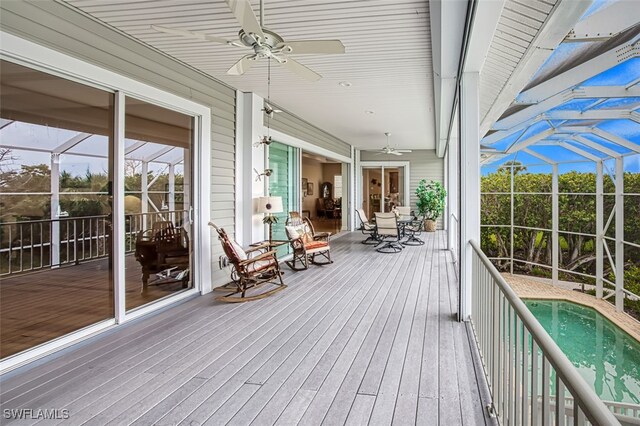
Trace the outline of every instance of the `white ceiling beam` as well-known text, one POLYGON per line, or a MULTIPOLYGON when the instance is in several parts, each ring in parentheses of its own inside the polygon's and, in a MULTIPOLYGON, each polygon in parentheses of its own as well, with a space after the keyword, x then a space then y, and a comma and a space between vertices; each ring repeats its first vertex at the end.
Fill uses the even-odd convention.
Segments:
POLYGON ((570 144, 566 142, 560 142, 558 145, 579 155, 592 161, 596 162, 602 160, 602 158, 587 152, 570 144))
POLYGON ((588 87, 579 87, 565 91, 511 115, 497 122, 493 125, 493 129, 500 130, 484 138, 483 143, 491 144, 501 139, 527 127, 535 122, 537 117, 542 118, 543 113, 564 103, 575 99, 592 98, 613 98, 640 97, 640 87, 610 86, 592 86, 588 87))
POLYGON ((129 147, 125 149, 125 155, 129 154, 134 151, 140 148, 145 145, 146 145, 147 142, 142 141, 138 141, 129 147))
POLYGON ((465 61, 464 72, 481 72, 486 58, 488 55, 506 0, 480 0, 477 4, 470 34, 468 52, 465 61))
POLYGON ((545 162, 546 163, 553 165, 557 164, 557 162, 553 160, 552 160, 545 156, 529 149, 524 147, 523 151, 530 155, 535 157, 545 162))
POLYGON ((628 110, 601 109, 599 110, 590 110, 586 111, 572 110, 562 110, 547 112, 542 115, 542 119, 565 120, 586 120, 631 119, 633 112, 628 110))
POLYGON ((573 140, 583 145, 603 153, 613 158, 617 158, 621 156, 621 154, 609 148, 603 146, 597 143, 578 135, 572 137, 573 140))
POLYGON ((556 2, 547 19, 540 29, 523 56, 485 116, 481 118, 480 134, 484 135, 500 117, 522 90, 530 81, 533 76, 561 42, 587 9, 591 6, 592 0, 584 1, 566 1, 556 2))
POLYGON ((637 153, 640 153, 640 145, 634 143, 626 139, 621 137, 602 130, 597 128, 594 128, 590 130, 594 134, 602 138, 619 145, 631 150, 637 153))
POLYGON ((640 22, 640 8, 637 7, 637 0, 621 0, 610 4, 604 8, 594 13, 576 24, 565 40, 569 42, 576 41, 601 41, 606 40, 640 22))
POLYGON ((143 160, 143 161, 148 162, 152 162, 158 158, 174 149, 176 147, 171 146, 167 146, 150 155, 143 160))
POLYGON ((434 77, 434 97, 435 119, 436 154, 440 157, 444 156, 446 149, 449 128, 452 118, 452 113, 457 81, 457 77, 463 38, 463 30, 465 23, 468 1, 431 0, 429 4, 429 14, 431 30, 432 58, 434 77))
POLYGON ((512 153, 521 150, 542 140, 555 133, 556 129, 552 128, 532 136, 523 141, 519 141, 510 146, 506 151, 506 153, 512 153))
POLYGON ((51 152, 54 154, 60 154, 64 153, 79 144, 93 135, 89 133, 79 133, 62 144, 54 148, 51 152))
POLYGON ((627 42, 612 48, 608 51, 596 57, 547 80, 523 92, 519 96, 519 101, 526 103, 534 103, 539 102, 578 84, 605 71, 621 63, 621 51, 625 60, 638 56, 639 49, 636 45, 640 37, 638 34, 637 36, 627 42))

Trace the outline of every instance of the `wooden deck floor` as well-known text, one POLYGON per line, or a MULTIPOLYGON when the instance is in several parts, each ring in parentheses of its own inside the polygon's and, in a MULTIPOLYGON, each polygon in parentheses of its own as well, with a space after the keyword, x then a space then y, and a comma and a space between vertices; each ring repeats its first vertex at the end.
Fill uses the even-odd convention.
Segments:
MULTIPOLYGON (((335 264, 295 273, 287 270, 285 280, 290 287, 269 298, 242 304, 218 304, 209 293, 92 339, 34 367, 14 371, 1 378, 0 401, 3 409, 68 409, 69 418, 63 423, 102 425, 251 424, 392 424, 460 425, 493 424, 485 415, 485 386, 470 341, 468 325, 454 321, 457 298, 457 282, 449 253, 444 248, 444 233, 429 234, 423 247, 409 247, 399 254, 381 254, 359 243, 363 236, 353 232, 331 243, 335 264)), ((33 424, 34 420, 22 420, 14 424, 33 424)))

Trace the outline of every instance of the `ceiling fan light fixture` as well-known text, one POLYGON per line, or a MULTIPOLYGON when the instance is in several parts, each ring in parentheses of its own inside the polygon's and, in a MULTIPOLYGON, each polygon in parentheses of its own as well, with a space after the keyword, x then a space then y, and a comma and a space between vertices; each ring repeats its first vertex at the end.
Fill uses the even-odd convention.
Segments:
POLYGON ((365 110, 364 113, 368 115, 373 115, 374 113, 374 111, 370 110, 365 110))
POLYGON ((352 85, 352 83, 348 81, 340 81, 338 84, 343 87, 351 87, 352 85))

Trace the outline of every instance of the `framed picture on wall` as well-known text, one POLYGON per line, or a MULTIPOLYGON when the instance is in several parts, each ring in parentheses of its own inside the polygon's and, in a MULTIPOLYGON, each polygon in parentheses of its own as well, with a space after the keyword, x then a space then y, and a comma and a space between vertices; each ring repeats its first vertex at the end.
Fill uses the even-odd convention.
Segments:
POLYGON ((302 183, 301 188, 303 196, 304 197, 308 195, 308 182, 307 178, 302 178, 302 183))
POLYGON ((313 187, 314 186, 312 182, 308 182, 310 183, 307 183, 307 190, 306 188, 307 195, 313 195, 314 192, 312 191, 314 190, 313 187))

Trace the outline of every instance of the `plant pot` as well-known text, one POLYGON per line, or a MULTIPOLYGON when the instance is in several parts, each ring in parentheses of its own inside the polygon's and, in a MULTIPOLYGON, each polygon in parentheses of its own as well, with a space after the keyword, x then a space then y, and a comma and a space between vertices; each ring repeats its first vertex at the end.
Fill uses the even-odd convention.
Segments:
POLYGON ((425 231, 430 232, 435 232, 436 230, 436 221, 428 219, 425 219, 424 223, 425 231))

